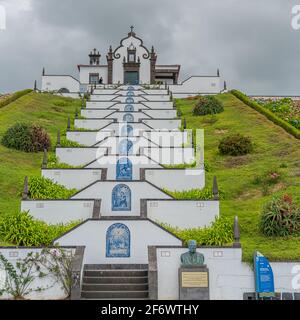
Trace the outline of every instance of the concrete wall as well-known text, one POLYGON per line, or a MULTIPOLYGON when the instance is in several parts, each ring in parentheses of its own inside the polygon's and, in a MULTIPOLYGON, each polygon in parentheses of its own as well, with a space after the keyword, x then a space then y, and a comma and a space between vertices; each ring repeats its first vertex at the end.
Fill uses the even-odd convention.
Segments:
POLYGON ((102 170, 100 169, 42 169, 42 176, 60 184, 64 186, 69 189, 73 189, 74 188, 78 190, 82 189, 85 187, 98 180, 101 180, 101 176, 102 170))
POLYGON ((92 218, 93 214, 94 200, 38 200, 34 201, 21 201, 21 211, 29 211, 30 215, 37 219, 45 222, 49 224, 56 224, 67 223, 80 220, 84 221, 88 219, 92 218))
POLYGON ((95 147, 97 148, 56 148, 56 155, 61 163, 65 163, 74 166, 82 166, 86 165, 99 157, 104 155, 107 151, 107 149, 105 148, 99 148, 95 147))
POLYGON ((202 169, 186 169, 188 170, 182 169, 162 169, 156 170, 146 169, 145 174, 145 179, 160 188, 169 190, 170 191, 182 191, 194 189, 203 189, 205 186, 205 171, 202 169))
POLYGON ((181 241, 179 240, 156 225, 147 220, 114 220, 110 221, 89 221, 59 239, 58 241, 60 245, 65 245, 68 243, 86 245, 85 254, 85 264, 148 264, 148 255, 147 248, 149 245, 153 245, 161 243, 165 245, 181 245, 181 241), (131 244, 130 249, 132 255, 128 258, 106 258, 106 233, 109 227, 116 223, 120 223, 124 224, 129 228, 131 236, 131 244))
MULTIPOLYGON (((204 255, 206 264, 209 269, 210 300, 243 300, 243 293, 250 292, 255 292, 254 273, 248 264, 242 262, 242 250, 234 248, 201 248, 196 250, 204 255)), ((178 275, 178 270, 180 267, 180 256, 188 250, 184 248, 165 248, 161 247, 156 249, 157 255, 158 277, 158 293, 159 299, 173 300, 179 298, 178 275)), ((292 263, 271 263, 274 274, 276 291, 291 292, 297 291, 292 286, 292 279, 296 276, 292 272, 294 267, 300 263, 292 263)))
POLYGON ((95 118, 97 119, 109 117, 109 116, 114 114, 117 110, 109 109, 82 109, 81 112, 81 116, 91 119, 91 118, 95 118))
POLYGON ((212 77, 192 76, 184 81, 179 85, 170 85, 169 87, 175 98, 177 93, 178 94, 194 94, 196 95, 201 93, 208 94, 215 94, 220 93, 221 89, 220 84, 220 78, 216 76, 212 77))
POLYGON ((150 109, 174 109, 173 102, 169 101, 157 102, 150 101, 152 102, 146 101, 142 103, 150 109))
POLYGON ((63 88, 67 89, 71 92, 79 92, 80 86, 79 81, 72 77, 68 75, 52 75, 54 76, 48 75, 44 75, 46 76, 42 76, 42 86, 41 90, 44 91, 57 91, 63 88))
POLYGON ((71 141, 73 141, 85 146, 92 146, 96 144, 97 142, 101 141, 107 137, 111 136, 113 135, 113 131, 103 130, 99 132, 85 132, 79 131, 71 132, 67 132, 67 139, 71 141))
POLYGON ((103 83, 107 83, 108 79, 108 67, 106 66, 91 66, 85 67, 81 66, 80 69, 80 83, 83 84, 89 84, 89 75, 92 73, 97 74, 98 72, 99 76, 99 80, 102 76, 103 80, 103 83))
POLYGON ((86 109, 106 109, 112 107, 118 103, 114 101, 87 101, 86 104, 86 109))
POLYGON ((84 129, 89 130, 99 130, 106 127, 107 126, 111 123, 113 123, 113 120, 105 119, 75 119, 74 126, 76 128, 84 129))
POLYGON ((181 229, 187 229, 207 227, 211 226, 211 225, 219 215, 219 201, 186 201, 172 200, 168 201, 156 200, 148 200, 147 203, 147 217, 153 221, 160 223, 164 223, 181 229))
POLYGON ((127 182, 107 181, 99 181, 85 189, 80 192, 72 197, 72 199, 101 199, 101 216, 140 216, 140 200, 145 198, 158 199, 170 199, 172 198, 165 193, 146 182, 126 181, 127 182), (119 184, 125 184, 130 188, 131 192, 131 211, 112 211, 112 192, 114 187, 119 184))
POLYGON ((168 131, 161 130, 159 131, 155 131, 151 130, 153 131, 147 131, 143 132, 143 136, 160 146, 163 147, 168 147, 166 146, 173 147, 182 147, 183 145, 188 143, 188 132, 183 132, 178 130, 168 131))
POLYGON ((177 111, 175 110, 144 110, 144 113, 148 115, 153 118, 168 119, 172 119, 177 117, 177 111))
MULTIPOLYGON (((87 166, 87 168, 106 168, 108 169, 107 174, 107 180, 116 180, 116 165, 118 160, 124 157, 122 156, 104 156, 87 166)), ((140 168, 161 168, 161 166, 155 162, 148 158, 144 156, 129 156, 125 157, 128 158, 131 162, 133 166, 132 169, 132 179, 135 180, 140 180, 140 168)))
MULTIPOLYGON (((26 296, 26 299, 35 300, 53 300, 66 299, 66 294, 61 288, 61 284, 57 283, 52 286, 53 282, 53 278, 50 276, 48 276, 42 279, 36 277, 33 283, 30 287, 34 289, 40 287, 45 288, 50 286, 52 287, 44 291, 38 292, 33 292, 26 296)), ((40 253, 43 249, 29 248, 5 248, 1 247, 0 252, 7 260, 15 266, 18 260, 24 260, 29 253, 40 253)), ((6 278, 6 273, 4 270, 0 270, 0 289, 1 289, 6 278)), ((7 299, 11 299, 12 297, 6 294, 0 297, 4 300, 7 299)), ((76 249, 71 248, 67 249, 65 250, 74 254, 76 249)))
POLYGON ((189 164, 194 162, 195 160, 194 149, 192 148, 143 148, 140 153, 149 157, 155 161, 161 164, 168 165, 185 164, 183 163, 189 164))
POLYGON ((147 101, 158 101, 160 102, 165 101, 170 101, 170 96, 165 94, 161 95, 162 94, 158 94, 154 95, 143 95, 143 98, 147 101))
POLYGON ((140 58, 140 75, 139 83, 150 83, 150 60, 143 57, 148 54, 144 47, 141 46, 142 42, 138 39, 133 37, 128 38, 123 40, 122 45, 115 53, 116 55, 120 55, 120 59, 114 59, 113 64, 113 83, 118 83, 119 81, 122 85, 124 82, 124 77, 123 58, 125 57, 127 62, 127 49, 132 43, 136 48, 136 58, 140 58))
POLYGON ((158 119, 146 119, 148 120, 143 120, 141 121, 154 129, 165 130, 178 130, 181 126, 181 121, 180 119, 176 120, 158 119))

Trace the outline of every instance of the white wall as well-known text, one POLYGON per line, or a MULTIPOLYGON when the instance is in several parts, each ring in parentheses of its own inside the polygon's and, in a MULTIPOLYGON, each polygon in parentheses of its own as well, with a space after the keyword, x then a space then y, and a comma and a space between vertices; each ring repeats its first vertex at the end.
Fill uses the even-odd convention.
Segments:
MULTIPOLYGON (((30 287, 31 288, 36 289, 39 287, 45 288, 50 286, 52 287, 48 289, 40 292, 33 292, 26 296, 26 299, 35 300, 62 300, 67 298, 65 293, 62 289, 60 283, 57 283, 52 286, 54 279, 50 276, 44 277, 46 278, 41 279, 37 277, 35 279, 30 287)), ((11 263, 15 266, 19 259, 22 260, 26 258, 29 253, 40 253, 43 249, 30 248, 32 249, 26 248, 0 248, 0 253, 11 263)), ((2 274, 3 278, 0 284, 1 285, 6 278, 4 270, 0 270, 2 274)), ((11 299, 12 296, 4 294, 0 299, 11 299)), ((76 249, 67 249, 66 247, 66 251, 69 251, 74 254, 76 249)), ((41 270, 46 272, 48 270, 41 270)))
POLYGON ((155 129, 164 130, 162 129, 169 130, 178 130, 181 126, 181 120, 169 119, 148 119, 146 120, 142 120, 142 122, 146 124, 152 128, 155 129))
POLYGON ((30 215, 37 219, 45 222, 49 224, 56 224, 67 223, 80 220, 84 221, 93 217, 93 212, 94 200, 36 200, 34 201, 21 201, 21 211, 29 211, 30 215))
POLYGON ((87 101, 86 104, 86 108, 89 109, 106 109, 112 107, 114 107, 114 105, 118 104, 117 102, 113 101, 87 101))
POLYGON ((182 147, 182 145, 187 143, 188 141, 188 132, 184 132, 177 130, 168 131, 160 130, 162 131, 158 131, 150 130, 152 131, 147 131, 143 132, 143 136, 160 146, 165 147, 169 146, 170 147, 176 146, 177 147, 182 147))
POLYGON ((103 80, 103 83, 107 83, 108 79, 108 67, 106 66, 86 66, 88 67, 81 66, 80 69, 80 83, 85 84, 89 84, 89 77, 90 73, 98 73, 99 75, 99 80, 102 76, 103 80))
POLYGON ((147 217, 155 222, 168 224, 174 227, 178 227, 181 229, 186 229, 208 227, 212 224, 219 215, 219 201, 184 201, 174 200, 166 201, 154 200, 152 201, 147 201, 147 217))
POLYGON ((122 98, 117 95, 98 95, 94 94, 90 96, 90 101, 97 101, 110 102, 114 101, 117 102, 121 100, 122 98))
POLYGON ((144 110, 144 113, 148 115, 153 118, 165 119, 169 119, 176 118, 177 116, 177 111, 175 110, 144 110))
MULTIPOLYGON (((103 157, 99 159, 87 166, 87 168, 106 168, 108 169, 107 176, 107 180, 116 180, 116 165, 118 160, 125 157, 121 156, 118 157, 114 156, 103 156, 103 157)), ((148 158, 144 156, 128 156, 125 158, 127 158, 131 161, 133 166, 132 171, 132 176, 133 180, 140 180, 140 168, 160 168, 160 165, 148 158)))
POLYGON ((107 150, 105 149, 107 148, 99 148, 95 147, 97 148, 56 148, 56 155, 61 163, 65 163, 74 166, 83 166, 88 164, 99 157, 105 154, 107 150))
POLYGON ((203 189, 205 186, 205 171, 201 169, 186 169, 188 170, 182 169, 162 169, 156 170, 146 169, 145 176, 146 180, 152 183, 158 187, 164 189, 171 191, 184 191, 194 189, 203 189))
POLYGON ((156 94, 158 95, 143 95, 143 98, 147 101, 156 101, 160 102, 165 101, 170 101, 170 96, 168 95, 162 95, 156 94))
POLYGON ((114 114, 117 110, 111 109, 85 109, 81 110, 81 116, 91 119, 91 118, 95 118, 97 119, 109 117, 109 116, 114 114))
POLYGON ((46 178, 50 179, 55 182, 66 187, 66 188, 71 189, 75 188, 75 189, 79 190, 85 187, 98 180, 101 180, 101 175, 102 169, 42 169, 42 176, 46 178))
POLYGON ((157 102, 153 101, 149 102, 150 101, 146 101, 142 103, 151 109, 173 109, 173 102, 169 101, 157 102))
POLYGON ((181 245, 181 241, 154 224, 147 220, 133 220, 135 221, 126 220, 100 221, 89 221, 59 239, 58 241, 60 245, 65 245, 69 243, 76 244, 81 244, 86 247, 85 252, 85 264, 148 264, 148 254, 147 247, 150 245, 160 244, 167 245, 181 245), (109 227, 116 223, 120 223, 124 224, 129 228, 131 235, 131 244, 130 248, 131 254, 130 258, 106 258, 106 233, 109 227))
MULTIPOLYGON (((255 288, 254 273, 248 264, 242 262, 242 250, 231 248, 200 248, 196 251, 203 253, 209 271, 210 300, 243 300, 243 293, 250 292, 255 292, 255 288)), ((182 248, 165 248, 161 247, 157 249, 158 275, 158 295, 160 300, 175 300, 179 298, 178 275, 178 270, 180 267, 180 256, 189 250, 182 248)), ((277 292, 296 292, 292 287, 292 280, 295 276, 292 272, 293 267, 300 264, 293 262, 289 263, 271 263, 274 274, 275 287, 277 292)))
POLYGON ((113 133, 113 131, 106 131, 103 130, 99 132, 87 132, 77 131, 67 132, 67 139, 71 141, 73 141, 85 146, 92 146, 96 144, 97 142, 101 141, 107 137, 111 136, 113 133))
POLYGON ((136 155, 140 153, 140 148, 146 147, 153 148, 158 146, 152 143, 152 142, 148 140, 143 137, 127 137, 129 138, 123 137, 109 137, 103 141, 96 145, 102 148, 110 148, 109 154, 119 154, 119 145, 122 141, 127 140, 131 141, 133 143, 132 154, 136 155))
POLYGON ((72 77, 68 75, 54 76, 56 75, 50 76, 52 75, 44 75, 46 76, 42 76, 42 91, 57 91, 62 88, 66 88, 67 89, 71 92, 79 92, 80 90, 80 86, 79 81, 72 77))
POLYGON ((221 90, 220 85, 220 78, 216 76, 214 77, 213 77, 192 76, 184 81, 179 85, 170 85, 169 87, 175 98, 177 93, 179 94, 183 93, 187 94, 187 93, 196 95, 201 93, 208 94, 213 94, 220 93, 221 90))
POLYGON ((77 128, 89 130, 99 130, 107 126, 111 123, 113 123, 113 120, 99 119, 75 119, 74 125, 76 129, 77 128))
POLYGON ((149 157, 155 161, 161 164, 167 165, 184 164, 184 163, 189 164, 193 163, 195 161, 194 150, 193 148, 169 148, 165 147, 167 148, 145 148, 141 149, 141 154, 147 155, 149 157))
POLYGON ((133 37, 130 37, 122 41, 123 46, 119 48, 116 52, 116 54, 120 54, 120 59, 114 59, 113 64, 113 83, 118 83, 119 81, 122 85, 124 82, 124 78, 123 57, 127 58, 127 49, 132 43, 136 48, 136 58, 140 58, 141 62, 140 67, 140 80, 139 78, 140 83, 150 83, 150 60, 143 57, 148 52, 144 48, 139 45, 141 45, 141 41, 133 37))
POLYGON ((126 182, 110 181, 100 181, 102 182, 97 182, 93 185, 83 190, 77 194, 72 197, 72 199, 101 199, 101 216, 140 216, 140 200, 145 198, 160 199, 171 199, 171 197, 166 194, 153 186, 146 182, 134 182, 130 181, 126 182), (131 211, 112 211, 112 192, 114 187, 119 184, 125 184, 130 188, 131 192, 131 211))

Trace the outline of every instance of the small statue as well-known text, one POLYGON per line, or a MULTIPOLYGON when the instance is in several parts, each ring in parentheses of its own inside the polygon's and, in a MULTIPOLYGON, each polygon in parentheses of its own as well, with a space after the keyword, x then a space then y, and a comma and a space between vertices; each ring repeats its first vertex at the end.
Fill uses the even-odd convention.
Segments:
POLYGON ((204 264, 204 255, 196 252, 197 246, 197 242, 194 240, 190 240, 188 243, 189 252, 187 252, 181 255, 181 261, 182 267, 186 267, 203 266, 204 264))

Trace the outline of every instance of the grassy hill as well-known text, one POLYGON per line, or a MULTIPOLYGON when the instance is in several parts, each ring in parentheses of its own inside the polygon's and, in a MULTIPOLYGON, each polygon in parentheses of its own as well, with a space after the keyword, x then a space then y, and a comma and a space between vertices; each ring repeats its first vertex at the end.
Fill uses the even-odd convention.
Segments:
MULTIPOLYGON (((0 140, 8 127, 17 122, 32 122, 40 125, 45 128, 51 137, 52 144, 56 144, 56 135, 58 129, 66 129, 68 116, 74 117, 76 107, 80 109, 81 101, 77 100, 62 98, 48 94, 40 94, 32 92, 20 98, 14 102, 0 109, 0 140)), ((0 215, 9 214, 20 209, 20 190, 21 192, 25 175, 35 175, 39 176, 40 172, 43 155, 42 153, 30 154, 7 149, 0 144, 0 215)))
POLYGON ((186 118, 188 128, 205 128, 205 158, 211 167, 210 171, 207 175, 206 184, 211 185, 214 174, 217 176, 220 187, 226 194, 226 199, 221 202, 221 214, 230 217, 239 216, 241 231, 241 240, 243 248, 243 259, 251 262, 253 250, 258 250, 273 260, 281 260, 285 259, 300 260, 300 237, 270 238, 263 236, 259 231, 258 227, 260 214, 263 204, 276 195, 282 195, 287 193, 293 196, 296 202, 300 205, 300 141, 290 135, 285 131, 267 119, 262 115, 246 105, 231 94, 225 94, 217 96, 224 104, 225 111, 216 117, 217 121, 208 116, 194 117, 191 112, 196 101, 183 99, 176 102, 182 113, 182 118, 186 118), (240 133, 251 137, 255 145, 254 153, 239 157, 223 156, 218 153, 218 142, 225 136, 234 133, 240 133), (265 195, 261 186, 254 183, 255 177, 266 174, 270 170, 280 171, 282 177, 281 181, 269 190, 269 194, 265 195))
MULTIPOLYGON (((260 234, 258 227, 260 213, 263 204, 273 196, 286 193, 291 194, 300 206, 300 141, 296 139, 230 94, 226 94, 217 96, 224 104, 225 111, 217 116, 217 121, 212 121, 211 116, 197 117, 192 116, 192 110, 195 100, 177 100, 177 104, 182 113, 182 117, 186 118, 188 128, 205 128, 205 158, 211 168, 207 175, 207 185, 212 185, 213 176, 216 175, 220 186, 225 193, 226 199, 221 202, 221 214, 230 217, 239 216, 244 259, 250 262, 254 250, 259 250, 272 260, 300 260, 300 237, 274 238, 268 238, 260 234), (220 139, 228 134, 237 132, 250 136, 255 144, 255 151, 250 155, 239 157, 221 156, 218 152, 218 144, 220 139), (265 195, 260 185, 254 183, 255 177, 263 174, 271 169, 279 170, 283 179, 271 189, 269 194, 265 195)), ((38 123, 50 133, 54 145, 56 141, 56 135, 57 129, 65 130, 67 123, 67 116, 74 116, 75 109, 80 107, 80 101, 58 97, 48 94, 31 93, 0 109, 0 139, 7 128, 16 122, 21 121, 38 123)), ((0 145, 0 215, 9 214, 20 209, 20 198, 19 194, 22 189, 24 175, 40 175, 42 153, 34 154, 28 154, 7 149, 0 145)))

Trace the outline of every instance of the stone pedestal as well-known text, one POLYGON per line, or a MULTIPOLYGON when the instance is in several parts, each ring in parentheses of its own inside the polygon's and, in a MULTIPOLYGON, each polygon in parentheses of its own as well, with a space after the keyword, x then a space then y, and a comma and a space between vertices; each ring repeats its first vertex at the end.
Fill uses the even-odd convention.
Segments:
POLYGON ((209 269, 205 266, 187 267, 181 267, 179 270, 179 300, 209 300, 209 269))

